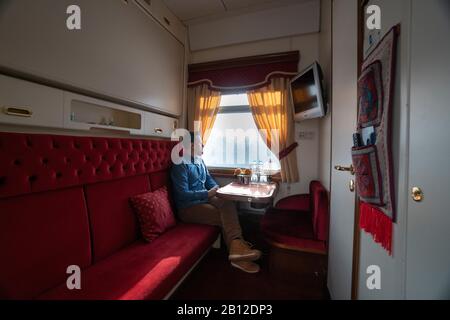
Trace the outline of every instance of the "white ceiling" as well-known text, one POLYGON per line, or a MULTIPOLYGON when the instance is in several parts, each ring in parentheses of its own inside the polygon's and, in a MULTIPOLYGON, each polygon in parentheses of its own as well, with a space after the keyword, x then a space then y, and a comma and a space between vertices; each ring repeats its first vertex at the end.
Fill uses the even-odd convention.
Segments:
POLYGON ((189 24, 210 19, 218 19, 226 16, 262 10, 269 8, 278 7, 305 2, 311 0, 163 0, 167 7, 182 21, 187 24, 189 24))

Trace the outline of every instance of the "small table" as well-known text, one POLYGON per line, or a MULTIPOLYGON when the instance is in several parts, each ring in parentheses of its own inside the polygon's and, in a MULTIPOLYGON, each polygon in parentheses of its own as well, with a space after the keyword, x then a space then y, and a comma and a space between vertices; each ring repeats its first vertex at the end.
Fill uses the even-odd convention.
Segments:
POLYGON ((272 203, 275 194, 277 190, 277 183, 252 183, 248 185, 240 184, 236 182, 233 182, 221 188, 217 192, 217 197, 222 198, 233 201, 255 203, 255 204, 268 205, 272 203))

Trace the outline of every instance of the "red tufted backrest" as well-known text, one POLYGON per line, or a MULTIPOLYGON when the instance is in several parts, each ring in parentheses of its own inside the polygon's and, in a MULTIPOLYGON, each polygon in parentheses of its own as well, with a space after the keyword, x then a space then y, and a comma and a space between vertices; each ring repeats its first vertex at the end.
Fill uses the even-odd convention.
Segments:
POLYGON ((171 150, 175 143, 170 141, 87 137, 29 134, 7 133, 0 133, 0 199, 2 198, 99 182, 161 171, 168 169, 171 163, 171 150))

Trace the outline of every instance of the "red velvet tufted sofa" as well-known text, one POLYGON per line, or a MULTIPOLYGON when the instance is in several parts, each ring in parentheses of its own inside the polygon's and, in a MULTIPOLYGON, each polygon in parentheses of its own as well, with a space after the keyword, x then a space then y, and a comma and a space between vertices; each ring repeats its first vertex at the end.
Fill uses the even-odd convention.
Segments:
POLYGON ((179 223, 150 244, 140 239, 138 222, 129 205, 130 196, 147 192, 169 184, 168 171, 171 163, 170 156, 173 142, 164 141, 5 133, 0 134, 0 299, 164 299, 211 246, 218 235, 218 229, 209 226, 179 223), (81 269, 81 290, 69 290, 66 285, 67 269, 71 265, 78 265, 81 269))

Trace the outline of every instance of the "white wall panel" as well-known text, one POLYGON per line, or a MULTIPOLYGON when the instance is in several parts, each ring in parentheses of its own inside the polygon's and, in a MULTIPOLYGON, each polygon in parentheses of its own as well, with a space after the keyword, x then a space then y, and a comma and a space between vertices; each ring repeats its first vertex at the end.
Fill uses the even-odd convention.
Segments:
POLYGON ((6 67, 67 85, 165 112, 177 116, 181 114, 183 82, 184 56, 184 46, 159 24, 146 14, 132 1, 127 4, 123 1, 53 0, 30 1, 24 0, 6 0, 0 2, 0 66, 6 67), (73 3, 81 7, 81 30, 69 31, 66 27, 66 8, 73 3))
POLYGON ((173 13, 177 15, 183 21, 206 16, 213 14, 225 12, 225 8, 220 0, 164 0, 165 4, 171 9, 173 13))
POLYGON ((305 34, 319 31, 320 17, 320 1, 313 1, 302 3, 295 5, 269 9, 225 18, 191 25, 189 27, 190 43, 190 47, 192 51, 210 48, 254 41, 305 34))
MULTIPOLYGON (((333 94, 332 101, 333 110, 332 119, 332 150, 331 155, 332 167, 337 165, 348 166, 352 163, 351 157, 352 135, 356 126, 357 102, 357 0, 352 0, 333 2, 333 54, 332 77, 333 94)), ((355 178, 348 172, 342 172, 332 169, 331 186, 329 247, 328 260, 328 287, 332 299, 351 299, 353 247, 354 213, 355 194, 351 192, 348 187, 350 179, 355 178)))

